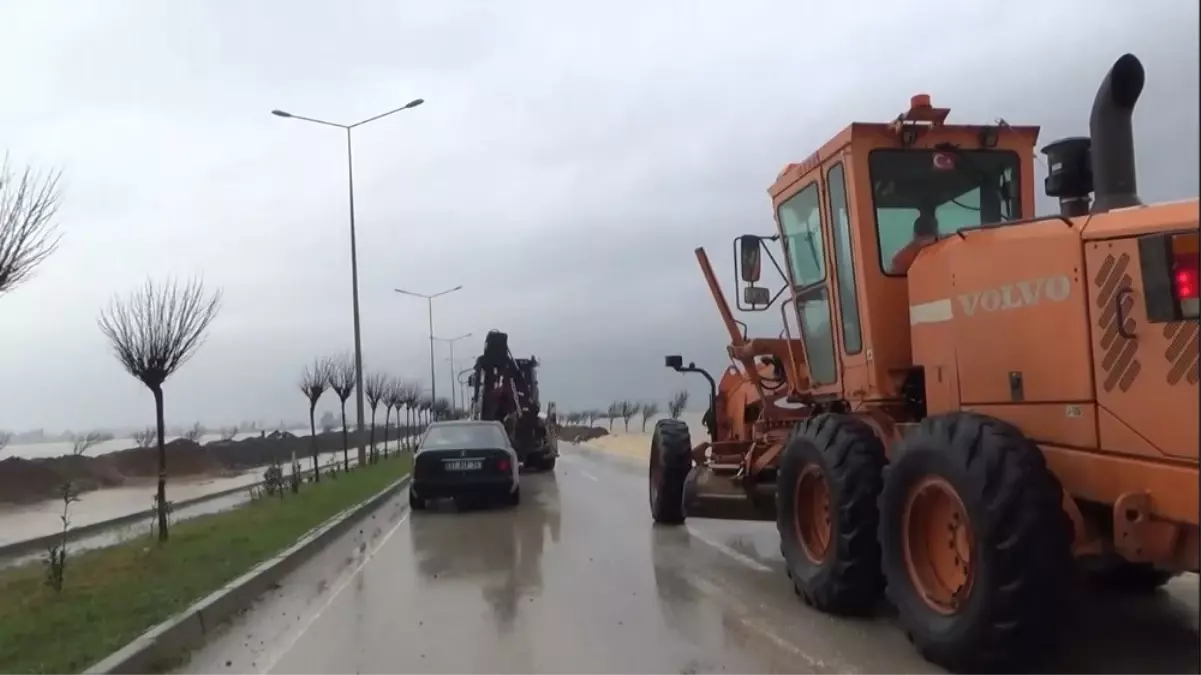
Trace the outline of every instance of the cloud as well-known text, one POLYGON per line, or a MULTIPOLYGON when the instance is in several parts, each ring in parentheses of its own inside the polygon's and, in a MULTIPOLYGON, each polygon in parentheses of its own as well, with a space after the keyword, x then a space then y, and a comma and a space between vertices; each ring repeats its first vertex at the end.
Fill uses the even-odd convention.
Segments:
MULTIPOLYGON (((168 384, 168 418, 180 422, 304 416, 295 377, 311 356, 352 347, 345 135, 335 129, 270 116, 273 107, 341 123, 362 119, 422 96, 427 104, 354 130, 355 198, 364 355, 367 366, 428 380, 427 307, 393 287, 429 292, 462 283, 464 290, 434 301, 436 333, 476 335, 455 349, 465 366, 490 327, 509 331, 514 350, 544 357, 543 388, 563 408, 600 406, 617 397, 659 397, 687 381, 700 401, 703 388, 662 368, 662 355, 676 351, 710 368, 722 367, 726 338, 692 253, 705 245, 724 284, 731 282, 730 241, 737 234, 772 230, 768 186, 786 163, 801 160, 853 120, 888 120, 919 90, 952 107, 952 119, 1043 124, 1042 141, 1086 132, 1090 100, 1105 70, 1122 51, 1137 52, 1148 68, 1148 86, 1135 119, 1141 190, 1148 200, 1193 196, 1198 179, 1197 8, 1194 3, 1016 2, 1000 7, 976 3, 696 3, 410 2, 72 3, 72 13, 27 0, 0 8, 0 73, 16 95, 0 114, 5 146, 16 160, 65 168, 64 247, 29 284, 0 299, 0 373, 13 385, 0 394, 0 428, 138 424, 152 414, 145 391, 120 371, 94 324, 106 299, 152 276, 199 274, 225 291, 226 305, 198 356, 168 384)), ((777 334, 780 315, 773 311, 749 318, 756 332, 777 334)))

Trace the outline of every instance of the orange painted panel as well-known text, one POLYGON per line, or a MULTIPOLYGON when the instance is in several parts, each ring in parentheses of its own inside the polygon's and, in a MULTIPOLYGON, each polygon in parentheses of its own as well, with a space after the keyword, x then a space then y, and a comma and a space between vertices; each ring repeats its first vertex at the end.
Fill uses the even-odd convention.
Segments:
POLYGON ((1138 447, 1128 447, 1132 431, 1164 455, 1197 460, 1199 442, 1198 321, 1148 323, 1146 313, 1137 237, 1086 242, 1085 248, 1095 374, 1098 403, 1122 423, 1102 426, 1101 445, 1105 449, 1140 455, 1138 447))

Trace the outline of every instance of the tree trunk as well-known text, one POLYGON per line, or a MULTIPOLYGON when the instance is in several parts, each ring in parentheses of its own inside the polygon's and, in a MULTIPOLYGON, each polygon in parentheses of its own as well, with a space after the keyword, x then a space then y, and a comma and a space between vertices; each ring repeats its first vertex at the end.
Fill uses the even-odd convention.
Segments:
POLYGON ((165 439, 165 423, 163 393, 160 385, 152 389, 155 401, 158 456, 158 476, 156 497, 157 503, 158 529, 158 538, 160 542, 168 541, 168 516, 166 496, 166 483, 167 473, 165 439))
POLYGON ((386 415, 383 436, 383 454, 386 459, 388 456, 388 447, 390 419, 392 407, 386 407, 386 415))
POLYGON ((411 443, 410 434, 411 436, 412 422, 412 415, 413 411, 411 407, 406 406, 406 417, 404 435, 404 445, 405 449, 409 448, 411 443))
POLYGON ((319 482, 320 478, 319 465, 319 450, 315 428, 315 402, 310 407, 311 450, 312 454, 313 468, 313 478, 314 482, 319 482))
POLYGON ((374 444, 375 436, 375 432, 376 408, 373 407, 371 413, 371 425, 369 437, 370 459, 373 463, 377 461, 377 452, 374 444))
POLYGON ((348 438, 348 431, 346 419, 345 404, 345 400, 341 400, 341 412, 342 432, 344 459, 344 471, 349 472, 348 438))

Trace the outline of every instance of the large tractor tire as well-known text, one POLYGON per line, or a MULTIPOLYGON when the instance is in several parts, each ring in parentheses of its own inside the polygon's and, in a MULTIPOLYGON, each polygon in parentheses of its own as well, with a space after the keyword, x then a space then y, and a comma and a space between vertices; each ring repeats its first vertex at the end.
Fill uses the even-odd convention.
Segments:
POLYGON ((649 461, 648 480, 648 495, 651 512, 655 523, 674 525, 682 524, 685 519, 683 503, 685 482, 692 467, 692 451, 689 427, 682 420, 666 419, 656 423, 653 433, 649 461))
POLYGON ((928 661, 954 672, 1014 672, 1033 667, 1053 650, 1068 617, 1074 574, 1071 546, 1074 528, 1062 507, 1062 487, 1047 467, 1040 449, 1011 424, 974 413, 952 413, 928 418, 895 447, 880 498, 882 562, 889 599, 894 603, 909 638, 928 661))
POLYGON ((859 419, 850 415, 823 414, 797 424, 784 451, 777 475, 777 525, 781 540, 781 550, 796 591, 806 603, 824 612, 846 615, 870 614, 882 599, 883 581, 880 569, 880 548, 877 538, 878 514, 877 501, 882 484, 882 471, 886 461, 884 447, 871 428, 859 419))

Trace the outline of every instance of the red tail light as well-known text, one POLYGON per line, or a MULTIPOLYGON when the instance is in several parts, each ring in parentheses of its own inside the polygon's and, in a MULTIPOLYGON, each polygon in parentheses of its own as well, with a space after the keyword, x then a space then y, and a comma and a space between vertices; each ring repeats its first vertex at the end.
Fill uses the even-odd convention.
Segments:
POLYGON ((503 458, 498 460, 496 464, 497 468, 500 472, 508 472, 512 469, 510 463, 508 459, 503 458))
POLYGON ((1150 322, 1157 323, 1187 320, 1197 320, 1201 315, 1199 260, 1199 235, 1195 231, 1191 233, 1165 233, 1139 236, 1139 253, 1147 316, 1150 322))
POLYGON ((1174 290, 1176 297, 1180 301, 1199 298, 1199 268, 1197 256, 1179 255, 1175 257, 1173 269, 1174 290))

